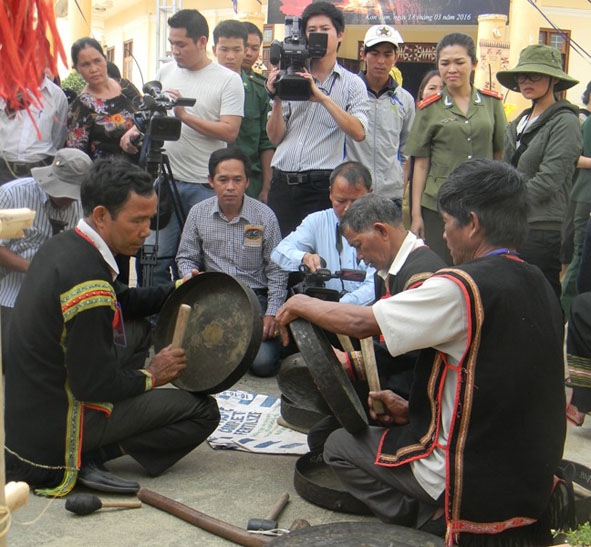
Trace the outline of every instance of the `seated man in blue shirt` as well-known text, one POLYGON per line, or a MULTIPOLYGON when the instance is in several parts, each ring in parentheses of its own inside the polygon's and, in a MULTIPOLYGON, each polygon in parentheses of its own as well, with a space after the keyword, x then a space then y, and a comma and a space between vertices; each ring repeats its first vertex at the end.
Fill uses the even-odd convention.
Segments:
POLYGON ((176 257, 179 273, 183 277, 196 271, 201 272, 214 271, 229 274, 253 289, 259 299, 264 314, 263 327, 263 341, 250 371, 257 376, 271 376, 278 371, 281 346, 278 336, 279 332, 274 316, 286 297, 287 274, 271 261, 271 251, 280 241, 280 231, 276 216, 269 207, 245 194, 249 183, 250 161, 247 155, 238 148, 224 148, 214 152, 209 159, 209 183, 217 194, 193 206, 187 218, 176 257))
POLYGON ((366 279, 362 282, 344 281, 340 279, 332 279, 326 282, 327 288, 336 290, 341 293, 340 302, 366 305, 375 301, 374 286, 374 269, 357 260, 355 248, 351 247, 344 236, 340 233, 339 226, 340 219, 354 201, 372 190, 371 174, 365 166, 358 162, 348 161, 336 167, 332 172, 329 179, 331 208, 308 215, 296 229, 281 241, 271 254, 271 259, 286 271, 298 271, 300 265, 304 263, 313 273, 321 267, 321 257, 327 262, 325 267, 333 272, 344 269, 360 269, 366 271, 366 279))

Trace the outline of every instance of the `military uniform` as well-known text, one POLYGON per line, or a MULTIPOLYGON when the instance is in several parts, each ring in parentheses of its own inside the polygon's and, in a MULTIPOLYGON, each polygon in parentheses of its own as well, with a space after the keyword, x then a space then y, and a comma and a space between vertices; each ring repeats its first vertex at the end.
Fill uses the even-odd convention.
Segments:
POLYGON ((502 96, 492 91, 473 88, 471 102, 466 115, 456 105, 446 89, 418 103, 418 109, 405 151, 409 155, 417 157, 429 157, 431 163, 421 204, 425 208, 437 211, 436 203, 437 193, 441 185, 455 168, 465 161, 474 158, 482 158, 493 159, 494 152, 502 150, 504 133, 507 124, 501 100, 502 96))
POLYGON ((270 109, 269 98, 264 86, 265 78, 252 70, 247 73, 243 70, 241 74, 245 91, 244 115, 238 136, 233 144, 247 154, 251 161, 252 167, 249 186, 246 193, 253 198, 258 198, 262 188, 262 172, 260 160, 260 151, 276 149, 267 136, 266 128, 268 113, 270 109))
POLYGON ((455 168, 465 161, 475 158, 493 159, 494 151, 502 151, 504 134, 507 123, 500 95, 493 91, 472 89, 472 96, 466 115, 457 107, 445 87, 442 92, 431 96, 419 102, 413 126, 404 152, 410 156, 430 158, 430 165, 421 202, 425 241, 448 265, 452 265, 453 261, 442 235, 444 229, 443 222, 437 210, 437 194, 441 186, 455 168))

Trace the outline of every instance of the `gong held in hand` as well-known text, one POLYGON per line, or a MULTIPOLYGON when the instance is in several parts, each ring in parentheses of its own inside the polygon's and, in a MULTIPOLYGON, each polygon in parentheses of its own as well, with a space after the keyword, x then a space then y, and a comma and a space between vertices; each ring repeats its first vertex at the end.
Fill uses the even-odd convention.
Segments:
POLYGON ((262 339, 263 323, 261 306, 253 290, 231 276, 220 272, 206 272, 187 280, 168 297, 160 313, 154 336, 154 344, 156 352, 172 343, 174 347, 183 347, 187 356, 187 367, 173 384, 181 389, 202 393, 218 393, 233 386, 246 372, 256 356, 262 339))

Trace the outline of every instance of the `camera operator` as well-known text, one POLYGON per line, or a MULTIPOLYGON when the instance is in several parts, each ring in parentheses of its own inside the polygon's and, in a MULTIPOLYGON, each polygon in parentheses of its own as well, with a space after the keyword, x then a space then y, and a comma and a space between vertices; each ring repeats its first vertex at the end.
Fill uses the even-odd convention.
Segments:
POLYGON ((322 1, 307 5, 302 15, 302 28, 308 40, 310 33, 324 33, 328 36, 325 56, 310 61, 310 71, 295 73, 310 82, 311 92, 308 101, 285 101, 276 95, 276 81, 280 76, 279 68, 275 68, 270 75, 266 85, 267 91, 273 99, 271 112, 267 125, 267 132, 271 141, 278 146, 272 160, 273 174, 268 203, 277 215, 282 235, 285 236, 295 229, 306 215, 330 207, 329 194, 329 177, 332 170, 343 161, 345 135, 359 142, 365 138, 369 105, 365 86, 359 77, 351 73, 337 63, 337 51, 343 37, 345 24, 342 12, 331 3, 322 1))
POLYGON ((345 269, 366 270, 367 274, 364 282, 345 281, 340 279, 331 279, 325 282, 325 288, 335 290, 342 294, 340 301, 360 305, 366 305, 374 302, 374 269, 357 260, 355 251, 340 232, 339 223, 342 217, 353 202, 371 191, 372 185, 371 175, 368 169, 359 162, 345 162, 332 171, 329 181, 330 187, 329 196, 332 207, 322 211, 315 212, 307 216, 297 228, 280 242, 271 255, 271 259, 285 271, 298 271, 300 265, 306 266, 312 273, 323 267, 333 272, 345 269), (327 264, 321 263, 323 258, 327 264))
MULTIPOLYGON (((155 76, 162 84, 163 91, 174 100, 183 97, 198 98, 194 107, 175 106, 173 113, 182 123, 180 140, 165 143, 165 148, 186 215, 194 204, 215 194, 208 184, 208 161, 212 152, 234 142, 238 134, 243 114, 244 96, 243 84, 239 75, 209 60, 206 53, 209 30, 207 21, 199 11, 192 9, 182 9, 168 19, 170 45, 175 62, 166 63, 155 76)), ((159 230, 158 245, 158 262, 153 271, 154 284, 167 283, 171 278, 179 278, 174 260, 183 228, 174 214, 167 225, 159 230)), ((122 140, 123 150, 132 150, 136 148, 129 140, 140 132, 135 128, 127 133, 122 140)), ((154 233, 146 242, 154 244, 154 233)))

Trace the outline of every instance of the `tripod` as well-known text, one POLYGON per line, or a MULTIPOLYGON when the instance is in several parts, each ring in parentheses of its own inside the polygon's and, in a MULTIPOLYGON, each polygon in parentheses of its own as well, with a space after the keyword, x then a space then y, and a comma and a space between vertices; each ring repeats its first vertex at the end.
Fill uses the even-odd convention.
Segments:
POLYGON ((153 286, 153 271, 159 259, 175 258, 170 256, 164 257, 158 257, 158 250, 159 230, 167 225, 170 220, 172 214, 174 214, 180 226, 184 226, 186 215, 172 171, 168 157, 163 151, 164 140, 152 140, 151 135, 145 134, 140 154, 139 166, 147 171, 153 178, 158 201, 156 216, 152 219, 150 227, 155 233, 154 244, 144 244, 139 252, 139 261, 141 269, 141 280, 143 286, 153 286), (165 206, 170 207, 171 211, 163 210, 165 206))

